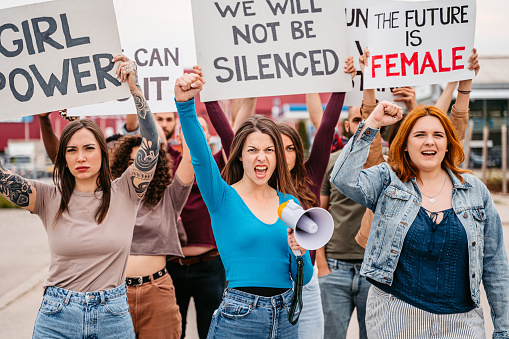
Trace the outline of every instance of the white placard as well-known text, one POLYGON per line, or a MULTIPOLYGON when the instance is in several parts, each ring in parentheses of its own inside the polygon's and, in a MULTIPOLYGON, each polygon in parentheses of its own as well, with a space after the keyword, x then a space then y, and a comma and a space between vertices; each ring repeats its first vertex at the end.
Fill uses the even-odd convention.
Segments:
POLYGON ((348 45, 343 0, 330 1, 314 0, 287 1, 275 0, 258 1, 208 0, 191 0, 192 7, 197 57, 198 62, 202 69, 206 83, 200 97, 204 101, 249 97, 256 97, 319 92, 349 91, 352 87, 350 75, 344 73, 344 61, 348 55, 348 45))
POLYGON ((2 104, 0 110, 0 121, 50 111, 129 97, 129 90, 127 84, 122 84, 115 79, 115 66, 111 61, 112 57, 121 52, 120 43, 112 0, 94 0, 80 1, 76 0, 56 0, 0 10, 0 99, 2 104))
MULTIPOLYGON (((349 55, 353 56, 355 66, 357 70, 357 74, 353 81, 353 90, 345 94, 344 106, 360 106, 362 102, 363 96, 362 74, 359 63, 359 57, 363 54, 364 48, 368 47, 368 28, 370 24, 369 7, 380 4, 380 0, 344 0, 347 26, 348 38, 349 55)), ((394 101, 394 96, 392 95, 391 88, 377 88, 376 98, 381 101, 385 100, 390 101, 394 101)), ((398 105, 405 108, 406 104, 402 101, 398 101, 398 105)), ((384 0, 385 3, 392 3, 395 1, 389 0, 384 0)))
MULTIPOLYGON (((153 113, 176 111, 173 91, 176 78, 180 77, 183 73, 184 68, 191 69, 196 63, 192 22, 191 5, 190 1, 176 0, 143 0, 143 7, 138 0, 114 0, 121 42, 124 54, 129 58, 137 62, 139 81, 141 87, 150 108, 153 113)), ((82 107, 70 110, 68 114, 74 116, 136 114, 136 109, 132 97, 126 100, 82 107)))
POLYGON ((369 67, 366 68, 364 84, 366 88, 376 88, 382 86, 410 86, 470 79, 474 77, 474 72, 468 70, 468 61, 474 46, 476 11, 476 0, 442 0, 438 1, 404 2, 371 7, 369 13, 369 21, 375 23, 368 26, 368 44, 370 51, 369 67))

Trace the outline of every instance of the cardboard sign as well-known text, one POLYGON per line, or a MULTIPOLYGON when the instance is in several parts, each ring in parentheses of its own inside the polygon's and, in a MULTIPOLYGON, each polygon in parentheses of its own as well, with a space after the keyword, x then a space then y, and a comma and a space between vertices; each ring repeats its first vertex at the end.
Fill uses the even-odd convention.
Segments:
MULTIPOLYGON (((192 22, 191 5, 190 1, 174 0, 145 0, 142 7, 138 0, 116 0, 114 1, 123 53, 138 64, 138 73, 140 85, 150 108, 153 113, 176 111, 174 100, 174 88, 175 80, 183 74, 184 67, 190 70, 196 63, 192 22)), ((68 111, 68 115, 73 116, 136 114, 134 100, 130 96, 128 100, 124 100, 76 108, 68 111)))
POLYGON ((200 97, 202 101, 207 101, 236 98, 269 96, 318 92, 350 91, 352 87, 350 75, 344 72, 344 62, 348 55, 343 0, 326 1, 318 0, 273 0, 259 1, 249 0, 243 1, 221 0, 216 1, 202 0, 192 0, 192 7, 197 57, 198 63, 202 68, 206 83, 200 97))
POLYGON ((71 0, 58 0, 0 10, 0 96, 0 121, 45 112, 129 97, 128 86, 117 81, 115 77, 115 66, 110 60, 121 52, 120 43, 112 1, 94 0, 83 1, 71 0))
MULTIPOLYGON (((345 11, 347 26, 349 55, 353 56, 355 66, 357 70, 357 74, 353 81, 353 90, 345 94, 344 106, 360 106, 363 98, 363 78, 359 63, 359 57, 364 53, 364 49, 368 46, 368 28, 370 25, 369 7, 380 4, 380 0, 345 0, 345 11)), ((394 101, 394 97, 391 91, 393 88, 376 88, 376 98, 381 101, 394 101)), ((404 102, 398 101, 399 106, 405 108, 406 106, 404 102)), ((384 3, 393 3, 393 0, 385 0, 384 3)))
POLYGON ((474 46, 476 11, 476 0, 439 0, 441 1, 402 2, 380 6, 370 7, 369 16, 370 25, 368 29, 368 44, 371 55, 368 68, 366 68, 364 86, 368 88, 375 88, 383 86, 410 86, 470 79, 474 77, 474 72, 468 70, 468 61, 474 46))

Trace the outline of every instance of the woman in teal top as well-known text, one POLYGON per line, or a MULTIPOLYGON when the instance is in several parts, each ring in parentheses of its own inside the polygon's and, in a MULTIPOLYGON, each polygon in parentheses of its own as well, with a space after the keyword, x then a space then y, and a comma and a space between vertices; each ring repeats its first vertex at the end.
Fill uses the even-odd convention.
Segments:
POLYGON ((298 338, 298 328, 288 322, 288 310, 292 297, 292 282, 296 277, 296 258, 292 251, 299 250, 304 253, 304 285, 311 280, 313 270, 309 255, 296 242, 294 237, 276 214, 280 204, 291 199, 298 202, 291 194, 295 193, 287 166, 281 136, 275 123, 263 116, 256 115, 246 120, 238 130, 232 142, 230 156, 223 172, 223 179, 214 161, 201 127, 197 119, 193 97, 201 91, 203 81, 197 74, 186 74, 176 81, 175 96, 183 132, 189 142, 189 147, 198 185, 210 213, 214 235, 225 268, 228 285, 221 304, 213 317, 207 338, 267 338, 273 336, 280 338, 298 338))

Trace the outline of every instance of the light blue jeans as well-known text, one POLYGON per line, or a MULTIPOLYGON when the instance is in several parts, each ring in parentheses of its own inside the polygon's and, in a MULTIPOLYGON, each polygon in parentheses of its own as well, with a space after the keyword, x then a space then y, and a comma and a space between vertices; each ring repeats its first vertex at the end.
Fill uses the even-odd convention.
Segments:
POLYGON ((121 338, 134 339, 135 335, 126 295, 126 287, 122 285, 113 289, 96 292, 76 292, 56 287, 47 287, 35 323, 33 335, 33 339, 60 338, 94 338, 98 339, 109 338, 121 338))
POLYGON ((313 276, 310 282, 303 287, 303 308, 300 315, 298 323, 299 327, 299 339, 324 339, 324 317, 322 308, 322 304, 318 279, 318 271, 315 265, 313 276))
POLYGON ((325 324, 325 338, 343 339, 346 338, 347 331, 354 308, 357 307, 357 316, 359 324, 359 333, 361 339, 367 339, 365 320, 367 296, 371 285, 360 273, 361 264, 350 263, 328 258, 327 260, 331 273, 323 277, 319 277, 321 295, 325 324))
POLYGON ((253 339, 267 339, 271 338, 284 339, 294 339, 298 338, 298 323, 292 326, 288 320, 288 310, 292 302, 293 289, 290 289, 284 293, 271 297, 265 297, 227 288, 223 296, 223 299, 218 309, 214 312, 208 334, 207 339, 236 339, 240 338, 253 339))

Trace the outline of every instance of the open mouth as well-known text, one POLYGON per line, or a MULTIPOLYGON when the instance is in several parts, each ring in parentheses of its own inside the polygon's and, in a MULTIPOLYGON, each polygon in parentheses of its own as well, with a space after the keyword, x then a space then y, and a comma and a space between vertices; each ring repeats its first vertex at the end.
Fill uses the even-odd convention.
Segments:
POLYGON ((258 179, 261 179, 265 177, 267 173, 268 169, 268 167, 264 165, 257 165, 259 166, 255 166, 255 174, 258 179))
POLYGON ((437 153, 436 151, 428 150, 430 151, 425 151, 421 152, 422 155, 426 157, 432 157, 436 155, 437 153))

